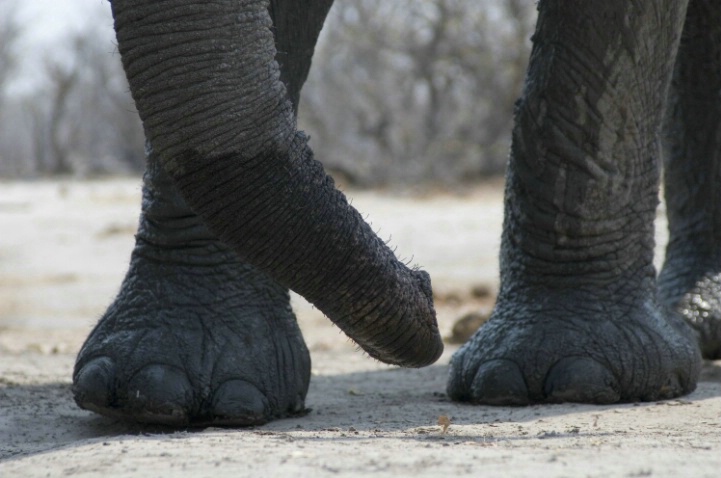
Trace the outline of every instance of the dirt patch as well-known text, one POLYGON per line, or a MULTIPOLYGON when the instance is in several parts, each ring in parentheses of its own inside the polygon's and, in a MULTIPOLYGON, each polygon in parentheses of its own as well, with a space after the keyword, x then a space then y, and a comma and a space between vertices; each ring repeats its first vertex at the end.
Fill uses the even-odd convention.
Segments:
MULTIPOLYGON (((609 406, 557 405, 522 407, 483 407, 450 402, 444 392, 448 362, 456 346, 450 344, 438 364, 417 371, 380 365, 363 354, 317 311, 295 295, 292 299, 313 359, 311 387, 307 399, 310 414, 246 430, 210 428, 178 430, 121 423, 78 409, 72 401, 70 383, 75 354, 92 326, 116 292, 125 271, 133 241, 132 228, 139 210, 140 180, 89 182, 54 182, 3 185, 0 223, 4 232, 0 240, 0 477, 92 476, 310 476, 591 476, 718 477, 721 469, 721 362, 707 362, 697 391, 678 400, 609 406)), ((432 274, 441 334, 449 336, 458 317, 491 308, 497 285, 497 257, 502 214, 501 187, 494 185, 465 191, 462 197, 436 192, 418 197, 384 193, 349 193, 355 205, 368 216, 375 229, 432 274)), ((666 243, 660 222, 659 249, 666 243)))
MULTIPOLYGON (((421 370, 400 369, 378 364, 349 347, 313 352, 313 377, 306 405, 312 409, 307 416, 276 421, 265 426, 239 430, 216 428, 177 430, 122 423, 79 410, 72 401, 69 381, 75 354, 49 342, 44 352, 33 349, 36 338, 18 331, 2 332, 14 344, 13 351, 0 351, 3 375, 0 385, 0 476, 24 476, 213 476, 231 474, 269 476, 410 476, 477 476, 480 472, 492 476, 717 476, 721 465, 721 362, 707 363, 703 376, 717 379, 700 383, 696 392, 677 400, 609 406, 591 406, 574 404, 522 407, 489 407, 460 404, 449 401, 443 392, 451 348, 438 364, 421 370)), ((65 344, 79 344, 84 334, 57 337, 65 344)))

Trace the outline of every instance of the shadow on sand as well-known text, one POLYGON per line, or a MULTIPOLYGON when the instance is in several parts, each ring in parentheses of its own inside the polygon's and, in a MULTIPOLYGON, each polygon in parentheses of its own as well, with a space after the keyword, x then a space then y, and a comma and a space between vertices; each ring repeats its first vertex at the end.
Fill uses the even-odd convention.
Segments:
MULTIPOLYGON (((263 426, 246 429, 250 434, 279 434, 302 431, 339 431, 338 439, 353 439, 353 434, 384 433, 415 430, 408 438, 419 440, 438 439, 438 417, 444 415, 452 417, 454 425, 520 423, 541 420, 572 413, 593 415, 604 410, 656 406, 655 402, 598 406, 578 404, 538 405, 523 407, 490 407, 451 402, 444 393, 447 365, 437 365, 418 370, 392 369, 313 377, 306 404, 312 409, 307 415, 278 420, 263 426)), ((46 452, 98 443, 106 444, 133 436, 162 439, 177 433, 201 433, 209 428, 178 429, 127 423, 102 417, 77 408, 73 401, 68 383, 52 383, 22 386, 0 381, 0 462, 6 462, 46 452)), ((674 402, 689 404, 721 395, 721 361, 706 362, 698 389, 693 393, 674 402)))

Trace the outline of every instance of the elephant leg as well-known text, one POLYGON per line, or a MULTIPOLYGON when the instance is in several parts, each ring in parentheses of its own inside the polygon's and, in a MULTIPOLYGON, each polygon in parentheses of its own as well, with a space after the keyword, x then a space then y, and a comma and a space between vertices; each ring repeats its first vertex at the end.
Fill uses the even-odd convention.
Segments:
POLYGON ((216 238, 187 206, 156 159, 151 155, 144 179, 143 208, 129 269, 118 295, 87 339, 78 356, 73 377, 73 393, 79 406, 107 416, 144 422, 178 425, 199 424, 251 425, 265 422, 273 418, 302 412, 310 375, 310 357, 290 306, 288 291, 256 269, 240 261, 236 254, 216 238))
MULTIPOLYGON (((109 416, 140 421, 178 425, 201 424, 249 425, 262 423, 273 418, 303 412, 310 374, 310 357, 290 306, 288 290, 240 258, 214 235, 185 202, 155 154, 150 154, 144 181, 142 212, 130 267, 119 294, 90 335, 79 354, 75 368, 73 389, 76 401, 82 407, 109 416)), ((310 18, 303 22, 297 1, 277 0, 271 7, 280 18, 275 39, 284 56, 281 62, 281 75, 293 104, 297 108, 300 90, 309 70, 313 46, 331 1, 313 2, 313 8, 304 11, 310 18), (306 28, 299 32, 293 29, 291 18, 306 28)))
POLYGON ((523 94, 517 104, 505 198, 505 218, 501 252, 501 283, 498 301, 491 318, 452 358, 447 392, 453 399, 488 404, 519 404, 566 401, 602 403, 670 398, 693 390, 700 370, 700 354, 689 327, 660 303, 656 291, 653 225, 658 199, 657 137, 687 4, 674 0, 656 2, 541 0, 532 53, 523 94))
POLYGON ((659 276, 660 297, 671 307, 679 311, 697 332, 703 356, 713 360, 721 357, 721 100, 721 4, 714 0, 690 0, 669 97, 664 135, 665 189, 670 236, 664 265, 659 276))
MULTIPOLYGON (((132 93, 152 149, 190 207, 201 217, 206 225, 243 260, 309 300, 375 359, 406 366, 424 366, 436 361, 443 350, 436 322, 429 275, 400 262, 334 185, 312 153, 306 136, 297 130, 292 103, 278 64, 267 0, 228 0, 190 3, 184 0, 114 0, 112 4, 119 50, 132 93)), ((308 22, 290 21, 301 33, 308 22)), ((318 3, 307 0, 305 10, 318 3)))

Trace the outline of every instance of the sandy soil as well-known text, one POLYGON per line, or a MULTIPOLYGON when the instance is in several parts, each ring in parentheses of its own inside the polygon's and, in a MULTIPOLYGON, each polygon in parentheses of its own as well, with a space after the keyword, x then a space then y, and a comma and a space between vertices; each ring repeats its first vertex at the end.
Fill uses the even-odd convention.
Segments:
MULTIPOLYGON (((721 362, 707 362, 697 392, 677 400, 612 406, 558 405, 515 408, 471 406, 449 402, 444 393, 447 363, 456 346, 450 345, 437 365, 420 370, 403 370, 376 363, 357 351, 338 330, 300 298, 293 299, 313 360, 313 377, 306 405, 313 409, 307 416, 282 420, 261 427, 237 430, 213 428, 176 430, 126 424, 99 417, 74 407, 69 388, 74 357, 87 332, 119 287, 132 243, 140 192, 138 179, 89 182, 0 183, 0 476, 313 476, 439 476, 676 476, 721 477, 721 362)), ((468 311, 489 309, 492 300, 477 292, 497 288, 496 258, 502 214, 499 184, 464 190, 462 195, 367 192, 349 194, 385 239, 389 237, 402 256, 425 267, 433 275, 441 329, 448 336, 455 320, 468 311)), ((665 242, 661 217, 659 247, 665 242)))

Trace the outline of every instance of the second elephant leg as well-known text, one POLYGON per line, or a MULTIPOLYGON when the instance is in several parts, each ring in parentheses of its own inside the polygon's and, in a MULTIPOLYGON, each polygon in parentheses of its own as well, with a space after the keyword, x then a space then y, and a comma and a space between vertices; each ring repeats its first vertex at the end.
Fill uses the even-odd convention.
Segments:
POLYGON ((665 190, 670 237, 664 266, 659 277, 659 287, 662 299, 682 314, 697 332, 703 356, 712 359, 721 358, 721 100, 721 3, 713 0, 690 0, 670 93, 664 134, 665 144, 665 190))
POLYGON ((585 2, 542 0, 523 97, 517 105, 505 199, 505 218, 501 255, 501 284, 497 305, 489 321, 453 356, 447 392, 453 399, 492 404, 570 401, 598 403, 657 399, 676 396, 694 390, 701 359, 689 328, 658 301, 655 282, 653 222, 658 201, 657 134, 686 9, 685 2, 628 2, 624 0, 585 2))

